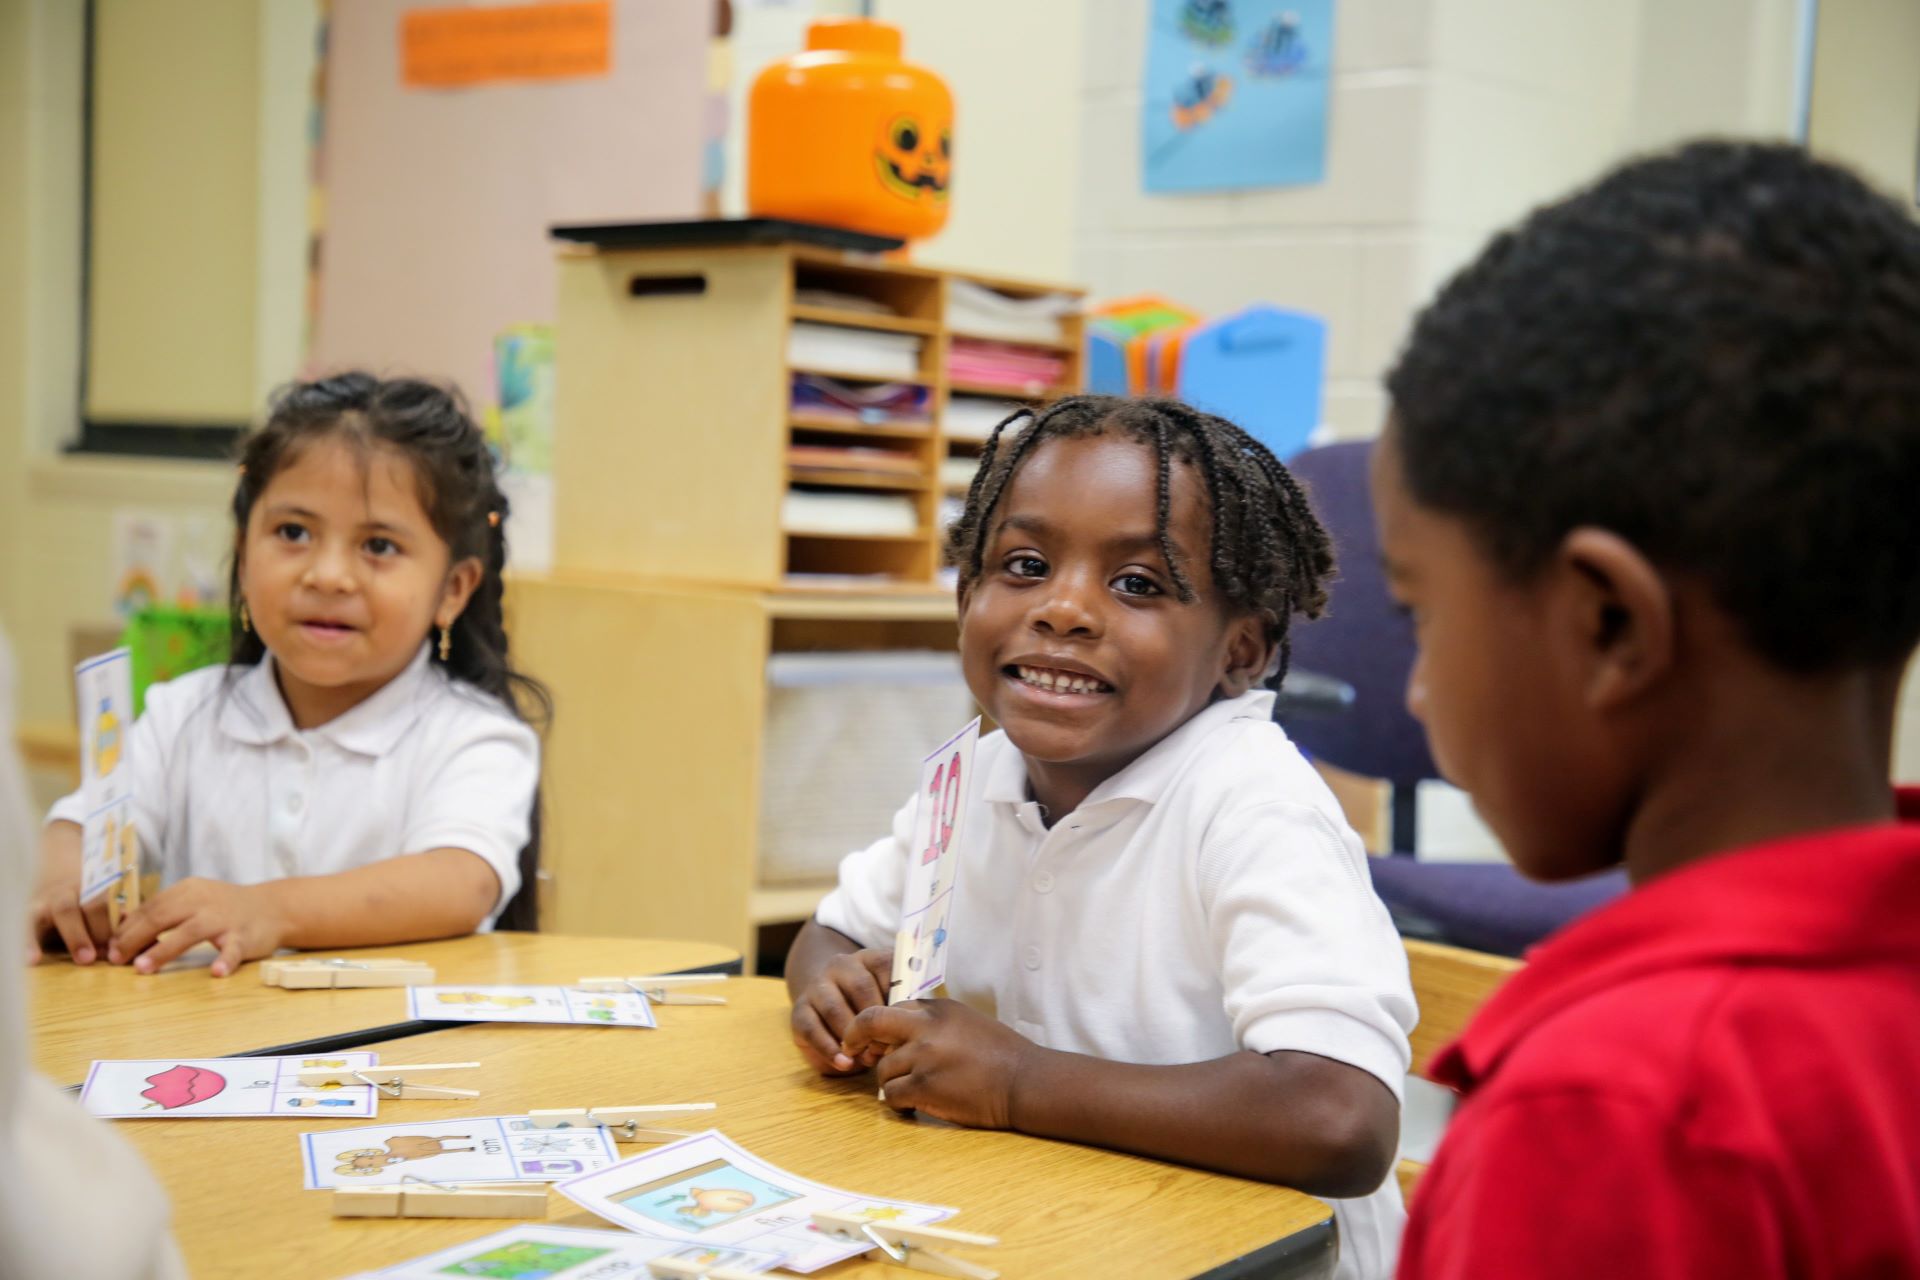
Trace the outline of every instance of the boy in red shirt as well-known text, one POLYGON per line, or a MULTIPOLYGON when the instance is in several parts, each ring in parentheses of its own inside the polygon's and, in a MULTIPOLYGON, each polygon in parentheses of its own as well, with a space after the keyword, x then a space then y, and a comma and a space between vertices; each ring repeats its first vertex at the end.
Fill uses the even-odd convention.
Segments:
POLYGON ((1524 872, 1553 881, 1624 863, 1636 890, 1540 946, 1434 1068, 1465 1100, 1415 1200, 1401 1258, 1402 1278, 1920 1276, 1920 824, 1920 803, 1887 787, 1898 685, 1920 635, 1920 223, 1851 176, 1789 147, 1712 142, 1632 163, 1499 238, 1426 309, 1389 381, 1393 415, 1375 459, 1376 508, 1391 586, 1414 617, 1421 651, 1407 690, 1443 771, 1466 790, 1524 872))

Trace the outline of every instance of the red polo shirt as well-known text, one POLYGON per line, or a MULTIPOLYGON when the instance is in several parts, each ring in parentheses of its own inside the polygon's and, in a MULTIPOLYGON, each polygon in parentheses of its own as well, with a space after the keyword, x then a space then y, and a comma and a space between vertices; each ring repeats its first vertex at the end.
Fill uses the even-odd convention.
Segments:
POLYGON ((1901 823, 1841 830, 1722 854, 1669 874, 1582 920, 1542 946, 1433 1065, 1434 1076, 1466 1097, 1415 1197, 1399 1269, 1401 1280, 1499 1280, 1503 1277, 1607 1277, 1611 1280, 1920 1277, 1920 790, 1900 794, 1901 823))

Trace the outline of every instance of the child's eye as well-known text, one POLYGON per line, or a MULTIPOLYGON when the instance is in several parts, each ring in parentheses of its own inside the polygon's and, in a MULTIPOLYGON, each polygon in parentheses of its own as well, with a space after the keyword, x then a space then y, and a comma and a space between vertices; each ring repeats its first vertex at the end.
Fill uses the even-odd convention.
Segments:
POLYGON ((399 546, 388 538, 376 536, 366 540, 365 548, 372 556, 383 557, 399 553, 399 546))
POLYGON ((282 541, 297 543, 306 540, 307 530, 300 524, 293 522, 284 522, 274 527, 274 535, 282 541))
POLYGON ((1124 595, 1141 596, 1149 596, 1162 593, 1160 587, 1150 578, 1142 574, 1128 573, 1116 578, 1113 585, 1124 595))
POLYGON ((1016 554, 1007 558, 1005 568, 1016 577, 1038 578, 1044 576, 1047 569, 1046 562, 1039 557, 1027 554, 1016 554))

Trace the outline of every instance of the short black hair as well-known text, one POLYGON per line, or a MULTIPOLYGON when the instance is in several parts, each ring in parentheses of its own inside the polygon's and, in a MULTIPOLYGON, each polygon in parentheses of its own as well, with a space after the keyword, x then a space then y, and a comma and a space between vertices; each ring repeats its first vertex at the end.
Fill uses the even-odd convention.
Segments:
POLYGON ((1599 525, 1629 540, 1658 565, 1700 579, 1762 658, 1800 674, 1903 662, 1920 640, 1920 227, 1908 211, 1846 171, 1787 145, 1703 141, 1629 163, 1497 237, 1421 314, 1387 382, 1407 489, 1419 503, 1461 517, 1496 563, 1518 580, 1543 566, 1570 529, 1599 525))
POLYGON ((1019 466, 1043 440, 1119 433, 1153 448, 1159 473, 1155 531, 1181 601, 1195 600, 1193 584, 1168 536, 1172 460, 1191 465, 1203 483, 1211 516, 1210 565, 1214 584, 1231 605, 1258 615, 1280 658, 1273 685, 1285 674, 1290 653, 1289 622, 1295 612, 1312 619, 1323 613, 1334 565, 1330 541, 1297 481, 1267 448, 1235 424, 1172 399, 1082 395, 1065 398, 1037 411, 1022 408, 997 426, 988 441, 961 513, 948 529, 948 561, 957 567, 963 594, 980 576, 993 514, 1019 466), (1024 424, 1004 447, 1003 439, 1016 424, 1024 424))

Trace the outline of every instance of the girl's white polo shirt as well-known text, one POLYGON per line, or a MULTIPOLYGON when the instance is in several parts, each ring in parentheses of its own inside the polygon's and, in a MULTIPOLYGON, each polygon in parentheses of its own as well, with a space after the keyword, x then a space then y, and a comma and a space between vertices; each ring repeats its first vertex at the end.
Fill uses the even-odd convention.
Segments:
MULTIPOLYGON (((362 703, 326 724, 304 731, 296 729, 273 674, 271 655, 254 667, 211 667, 152 687, 128 739, 136 819, 144 856, 160 871, 163 886, 193 876, 251 885, 288 876, 334 874, 393 856, 448 847, 469 850, 487 861, 500 880, 500 893, 485 930, 519 887, 518 855, 527 840, 539 769, 538 736, 492 696, 447 676, 423 647, 404 671, 362 703)), ((82 799, 77 792, 55 803, 48 820, 82 821, 82 799)))
MULTIPOLYGON (((994 1015, 1040 1045, 1120 1061, 1163 1065, 1207 1061, 1239 1050, 1308 1052, 1366 1069, 1400 1098, 1411 1055, 1407 1037, 1416 1017, 1404 949, 1370 882, 1363 847, 1323 782, 1271 718, 1273 694, 1259 690, 1209 706, 1094 791, 1080 807, 1048 828, 1030 794, 1024 757, 1001 732, 980 741, 949 930, 948 994, 994 1015)), ((895 817, 892 835, 842 860, 837 888, 817 908, 818 921, 869 947, 889 947, 900 922, 914 807, 912 799, 895 817)), ((1389 1275, 1404 1213, 1392 1177, 1369 1198, 1335 1202, 1342 1235, 1340 1276, 1389 1275)))

